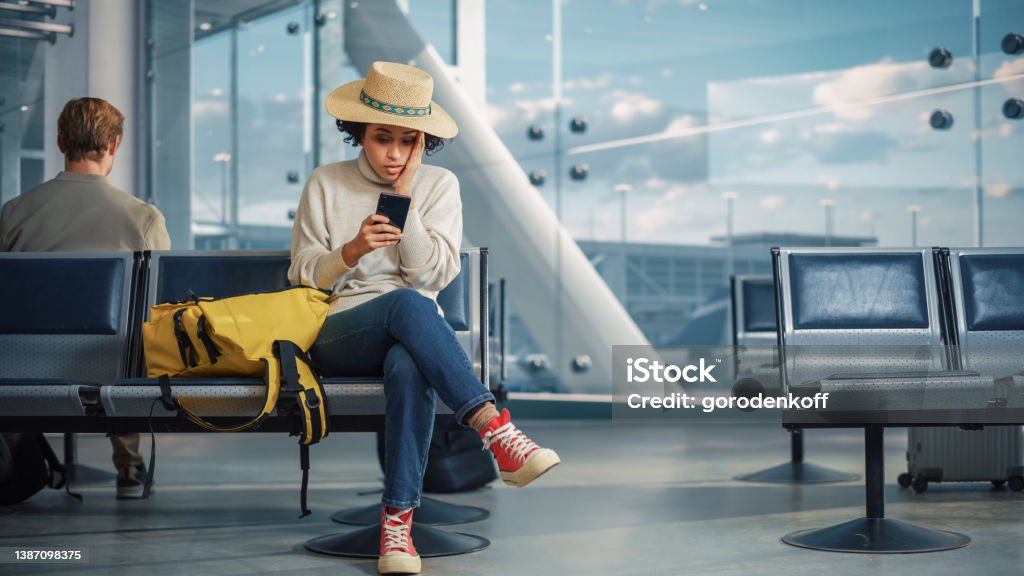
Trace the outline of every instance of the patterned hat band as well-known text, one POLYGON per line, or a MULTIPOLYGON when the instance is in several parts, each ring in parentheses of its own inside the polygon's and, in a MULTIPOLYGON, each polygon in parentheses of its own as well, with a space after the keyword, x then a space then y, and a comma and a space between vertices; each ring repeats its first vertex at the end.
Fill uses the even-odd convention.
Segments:
POLYGON ((383 102, 368 96, 362 89, 359 96, 360 100, 365 106, 393 115, 407 117, 413 117, 428 116, 432 113, 429 105, 425 107, 407 107, 383 102))

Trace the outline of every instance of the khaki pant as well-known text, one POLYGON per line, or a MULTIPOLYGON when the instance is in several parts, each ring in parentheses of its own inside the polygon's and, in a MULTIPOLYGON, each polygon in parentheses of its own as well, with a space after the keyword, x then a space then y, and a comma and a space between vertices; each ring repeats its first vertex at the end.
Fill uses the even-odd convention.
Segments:
POLYGON ((125 435, 111 435, 110 439, 113 450, 112 460, 114 465, 118 472, 118 479, 134 478, 136 473, 136 467, 142 464, 143 460, 139 450, 140 439, 139 434, 129 434, 125 435))

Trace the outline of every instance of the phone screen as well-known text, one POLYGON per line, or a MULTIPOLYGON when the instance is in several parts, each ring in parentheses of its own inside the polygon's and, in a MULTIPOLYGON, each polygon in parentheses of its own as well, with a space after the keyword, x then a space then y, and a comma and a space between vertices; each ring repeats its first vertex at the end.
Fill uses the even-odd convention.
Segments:
POLYGON ((387 193, 380 193, 377 206, 376 213, 386 216, 392 225, 403 231, 411 200, 409 196, 387 193))

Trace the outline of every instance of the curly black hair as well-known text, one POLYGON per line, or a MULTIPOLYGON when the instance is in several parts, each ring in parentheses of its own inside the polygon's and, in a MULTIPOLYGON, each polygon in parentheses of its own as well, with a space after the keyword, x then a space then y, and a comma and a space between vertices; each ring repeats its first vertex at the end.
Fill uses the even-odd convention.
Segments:
MULTIPOLYGON (((347 122, 340 120, 336 120, 336 125, 339 131, 346 135, 342 141, 352 144, 352 146, 361 146, 366 132, 367 123, 355 122, 347 122)), ((430 156, 444 148, 445 140, 439 137, 426 133, 425 138, 425 147, 424 154, 430 156)))

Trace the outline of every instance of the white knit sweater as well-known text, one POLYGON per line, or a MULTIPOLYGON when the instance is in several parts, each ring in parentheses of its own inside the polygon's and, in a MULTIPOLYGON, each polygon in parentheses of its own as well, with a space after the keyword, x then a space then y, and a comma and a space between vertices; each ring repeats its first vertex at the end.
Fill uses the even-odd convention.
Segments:
POLYGON ((374 212, 380 192, 393 192, 393 187, 374 172, 364 154, 360 153, 358 159, 319 166, 310 176, 301 198, 293 226, 289 279, 291 283, 333 290, 330 313, 334 314, 366 302, 379 295, 400 288, 412 288, 432 299, 460 272, 459 252, 462 235, 462 214, 458 180, 450 171, 440 167, 420 165, 411 185, 412 204, 404 227, 402 240, 396 245, 377 249, 363 256, 353 269, 346 265, 341 254, 342 247, 356 236, 363 220, 374 212))

